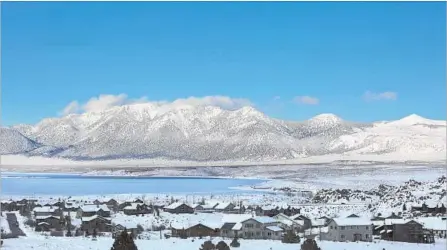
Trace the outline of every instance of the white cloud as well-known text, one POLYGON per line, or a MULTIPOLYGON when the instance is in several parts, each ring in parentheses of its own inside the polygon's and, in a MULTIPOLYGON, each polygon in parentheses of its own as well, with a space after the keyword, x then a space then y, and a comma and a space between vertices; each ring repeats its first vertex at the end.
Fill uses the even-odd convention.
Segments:
POLYGON ((225 109, 232 110, 247 106, 255 106, 250 100, 243 98, 233 98, 226 96, 216 96, 194 97, 183 98, 177 99, 171 102, 167 101, 152 101, 144 97, 136 99, 131 99, 125 94, 120 94, 118 95, 101 95, 97 97, 90 98, 86 103, 80 105, 78 101, 72 101, 65 107, 61 113, 62 115, 66 115, 74 113, 95 112, 103 111, 116 106, 120 106, 141 103, 146 103, 158 106, 163 106, 171 108, 183 106, 216 106, 225 109))
POLYGON ((375 93, 370 91, 366 91, 363 96, 363 99, 366 101, 370 101, 389 100, 396 100, 397 98, 397 93, 395 92, 388 91, 380 93, 375 93))
POLYGON ((76 101, 72 101, 62 110, 61 115, 67 115, 79 112, 80 108, 80 106, 78 102, 76 101))
POLYGON ((293 102, 298 104, 313 105, 318 105, 319 103, 319 99, 315 97, 307 96, 296 96, 293 100, 293 102))

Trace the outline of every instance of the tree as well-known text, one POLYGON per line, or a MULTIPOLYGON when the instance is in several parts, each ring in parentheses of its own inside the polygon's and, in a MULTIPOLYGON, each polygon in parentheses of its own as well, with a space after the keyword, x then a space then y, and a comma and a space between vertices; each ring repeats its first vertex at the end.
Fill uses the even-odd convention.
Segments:
POLYGON ((220 241, 216 246, 216 249, 219 250, 230 250, 230 248, 224 241, 220 241))
POLYGON ((138 250, 138 249, 134 242, 133 237, 126 231, 128 230, 124 230, 118 237, 116 237, 112 247, 111 250, 138 250))
POLYGON ((404 202, 402 209, 402 211, 406 211, 407 210, 406 205, 404 202))
POLYGON ((206 241, 200 246, 202 247, 198 250, 215 250, 216 248, 216 246, 210 241, 206 241))
POLYGON ((238 238, 237 233, 234 238, 230 244, 230 246, 236 248, 240 247, 240 243, 238 242, 238 238))
POLYGON ((313 239, 306 239, 301 246, 301 250, 321 250, 318 246, 315 240, 313 239))
POLYGON ((95 228, 93 231, 92 237, 93 235, 93 238, 97 238, 97 231, 95 228))
POLYGON ((299 236, 294 233, 293 230, 288 230, 284 236, 282 240, 283 243, 288 243, 293 244, 300 243, 300 239, 299 236))

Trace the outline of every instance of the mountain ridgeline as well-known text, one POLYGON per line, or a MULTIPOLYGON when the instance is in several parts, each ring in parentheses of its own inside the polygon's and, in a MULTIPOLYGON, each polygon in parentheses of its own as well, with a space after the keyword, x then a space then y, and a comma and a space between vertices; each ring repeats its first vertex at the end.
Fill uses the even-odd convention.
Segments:
POLYGON ((184 106, 171 108, 159 107, 148 104, 132 104, 108 109, 104 111, 69 115, 64 117, 45 119, 35 125, 20 125, 0 129, 0 154, 19 154, 33 156, 56 157, 81 160, 134 159, 152 158, 174 160, 205 161, 253 161, 286 160, 314 156, 347 154, 356 155, 374 155, 393 154, 412 155, 416 154, 427 155, 446 155, 446 122, 426 119, 416 115, 412 115, 396 121, 369 123, 358 123, 346 121, 332 114, 323 114, 302 122, 291 122, 271 118, 251 107, 246 107, 232 111, 210 106, 184 106))

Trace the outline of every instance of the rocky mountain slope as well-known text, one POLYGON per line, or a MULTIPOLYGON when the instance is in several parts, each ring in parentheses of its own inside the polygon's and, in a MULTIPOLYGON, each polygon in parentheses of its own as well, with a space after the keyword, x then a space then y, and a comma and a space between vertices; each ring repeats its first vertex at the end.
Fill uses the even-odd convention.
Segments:
POLYGON ((152 158, 176 160, 207 161, 225 161, 229 160, 258 161, 295 159, 311 156, 321 156, 331 154, 346 154, 367 155, 402 154, 403 161, 408 154, 433 155, 446 155, 446 122, 430 120, 414 115, 396 121, 365 124, 348 122, 332 114, 323 114, 302 122, 292 122, 273 119, 251 107, 246 107, 231 111, 211 106, 159 106, 148 104, 133 104, 110 108, 104 111, 74 114, 59 118, 45 119, 35 125, 19 125, 3 130, 18 135, 14 137, 2 132, 0 138, 2 145, 2 154, 26 154, 68 158, 78 160, 96 160, 126 158, 152 158))
POLYGON ((431 181, 419 181, 411 180, 399 185, 384 185, 382 184, 377 187, 370 190, 336 189, 323 189, 318 191, 313 198, 312 201, 316 203, 343 203, 348 204, 354 202, 362 202, 372 204, 373 209, 378 211, 387 210, 390 208, 395 211, 401 211, 404 207, 405 203, 405 209, 410 209, 412 204, 420 204, 425 203, 430 206, 435 206, 438 204, 442 204, 447 205, 447 190, 446 192, 447 178, 443 176, 431 181))

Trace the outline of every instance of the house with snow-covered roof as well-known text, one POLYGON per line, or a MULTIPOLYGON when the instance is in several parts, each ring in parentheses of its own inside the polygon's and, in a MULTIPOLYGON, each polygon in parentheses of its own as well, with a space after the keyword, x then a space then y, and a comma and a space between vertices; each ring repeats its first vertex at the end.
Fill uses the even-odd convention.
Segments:
POLYGON ((435 237, 443 238, 447 238, 447 217, 419 217, 421 218, 417 218, 414 220, 423 225, 423 228, 432 232, 435 237))
POLYGON ((402 242, 415 243, 424 243, 433 241, 433 235, 425 233, 423 229, 423 225, 415 220, 409 219, 385 219, 383 226, 376 227, 375 230, 378 231, 382 239, 385 240, 402 242))
POLYGON ((279 222, 275 219, 271 217, 263 216, 253 217, 240 222, 241 227, 238 236, 245 239, 264 239, 281 240, 284 230, 278 226, 279 222))
POLYGON ((62 213, 62 209, 58 207, 48 206, 45 206, 41 207, 35 207, 33 210, 33 212, 34 216, 38 217, 39 216, 60 216, 62 213))
POLYGON ((273 218, 278 221, 278 225, 285 230, 292 230, 296 232, 300 232, 304 230, 304 221, 300 220, 294 220, 288 216, 282 213, 279 214, 274 216, 273 218))
POLYGON ((180 202, 176 202, 164 207, 164 211, 167 212, 175 214, 188 213, 194 213, 194 209, 189 205, 185 203, 180 202))
POLYGON ((235 205, 233 203, 229 202, 222 202, 224 203, 219 203, 214 209, 216 210, 214 211, 221 212, 228 212, 232 211, 235 207, 235 205))
POLYGON ((82 206, 78 209, 76 217, 78 218, 85 217, 90 217, 94 215, 97 215, 103 217, 110 217, 111 215, 110 209, 105 205, 96 205, 91 204, 87 205, 84 205, 82 206))
POLYGON ((348 218, 334 218, 329 221, 328 226, 327 233, 322 234, 321 237, 322 240, 334 241, 338 241, 342 242, 349 241, 353 242, 358 241, 372 241, 373 228, 373 224, 370 220, 366 218, 354 217, 348 218))
POLYGON ((81 220, 81 230, 85 232, 90 235, 96 230, 97 234, 99 232, 112 232, 112 224, 110 219, 109 218, 105 218, 101 216, 97 215, 93 215, 93 216, 86 217, 82 217, 81 220))

